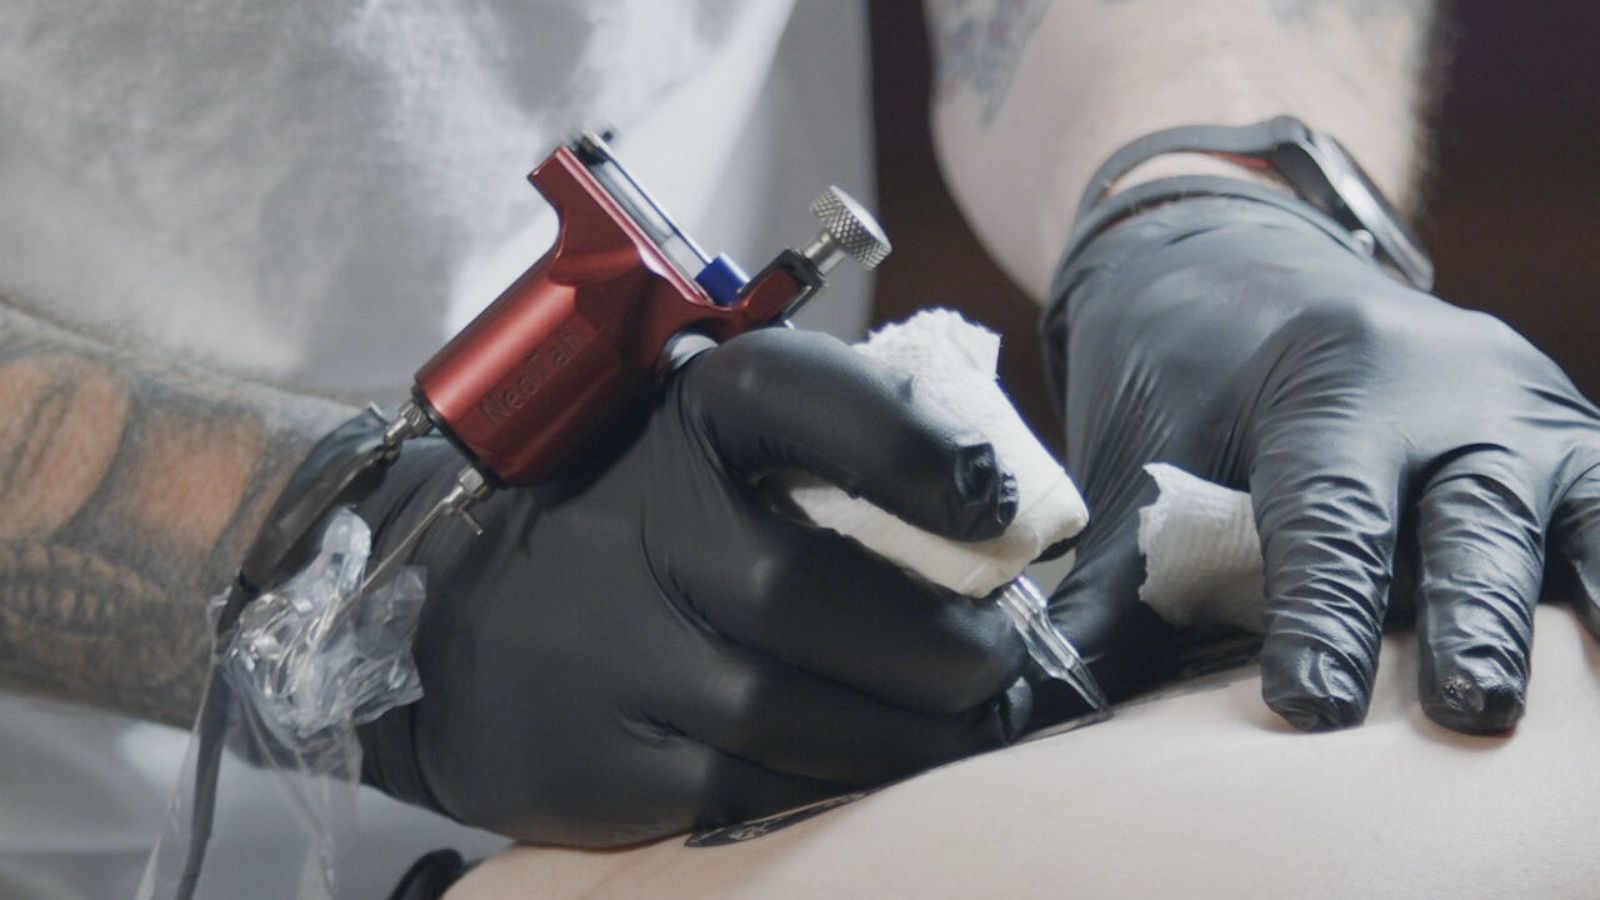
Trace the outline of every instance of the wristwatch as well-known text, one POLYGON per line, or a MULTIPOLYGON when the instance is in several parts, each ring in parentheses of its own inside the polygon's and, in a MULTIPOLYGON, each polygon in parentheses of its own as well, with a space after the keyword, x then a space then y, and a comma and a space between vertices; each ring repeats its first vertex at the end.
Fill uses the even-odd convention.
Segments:
POLYGON ((1277 176, 1300 198, 1345 229, 1355 247, 1384 265, 1392 274, 1419 290, 1431 290, 1434 272, 1432 262, 1413 231, 1337 139, 1313 130, 1295 117, 1281 116, 1248 126, 1193 125, 1160 130, 1138 138, 1115 152, 1092 176, 1079 205, 1073 242, 1074 246, 1142 208, 1195 195, 1218 194, 1256 195, 1238 180, 1206 176, 1171 178, 1139 185, 1103 203, 1114 183, 1145 161, 1167 153, 1203 153, 1277 176))

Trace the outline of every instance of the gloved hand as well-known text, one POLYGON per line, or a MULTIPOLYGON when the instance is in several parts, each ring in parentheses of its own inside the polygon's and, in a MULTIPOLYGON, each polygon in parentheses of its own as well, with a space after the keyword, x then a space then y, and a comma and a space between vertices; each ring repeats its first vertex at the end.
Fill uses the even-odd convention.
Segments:
MULTIPOLYGON (((1024 651, 999 609, 929 587, 835 533, 799 523, 778 511, 757 481, 776 470, 806 469, 942 535, 979 540, 999 534, 1016 512, 1015 486, 985 441, 920 400, 914 382, 895 378, 832 337, 772 328, 743 336, 691 360, 632 422, 617 429, 563 481, 540 489, 503 491, 474 510, 487 532, 477 538, 459 521, 436 526, 411 556, 427 569, 427 598, 414 648, 425 696, 361 729, 366 780, 404 799, 517 839, 583 845, 622 845, 705 824, 741 820, 887 780, 1008 741, 1029 714, 1024 651)), ((394 543, 445 489, 461 460, 440 443, 409 449, 361 511, 376 530, 378 548, 394 543)))
POLYGON ((1458 731, 1488 732, 1511 728, 1523 710, 1533 615, 1547 559, 1576 574, 1573 595, 1593 631, 1600 629, 1600 417, 1551 360, 1497 319, 1458 308, 1398 283, 1357 251, 1336 225, 1312 213, 1234 197, 1195 197, 1141 213, 1097 236, 1058 272, 1045 331, 1058 376, 1064 374, 1069 466, 1080 479, 1092 514, 1075 570, 1057 590, 1051 612, 1078 642, 1110 693, 1125 695, 1161 673, 1178 637, 1136 598, 1144 572, 1136 542, 1139 509, 1153 494, 1142 464, 1160 460, 1252 495, 1266 572, 1263 692, 1268 705, 1301 729, 1325 729, 1358 724, 1366 713, 1385 613, 1413 604, 1421 653, 1420 693, 1431 718, 1458 731))

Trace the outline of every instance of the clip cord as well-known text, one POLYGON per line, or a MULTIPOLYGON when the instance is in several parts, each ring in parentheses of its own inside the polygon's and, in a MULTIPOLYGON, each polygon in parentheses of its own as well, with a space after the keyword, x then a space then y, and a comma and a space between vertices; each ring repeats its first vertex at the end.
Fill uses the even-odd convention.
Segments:
POLYGON ((214 650, 214 657, 195 726, 198 743, 190 820, 190 837, 175 897, 181 900, 188 900, 194 896, 213 826, 223 741, 227 720, 227 710, 233 698, 221 670, 219 655, 214 650))

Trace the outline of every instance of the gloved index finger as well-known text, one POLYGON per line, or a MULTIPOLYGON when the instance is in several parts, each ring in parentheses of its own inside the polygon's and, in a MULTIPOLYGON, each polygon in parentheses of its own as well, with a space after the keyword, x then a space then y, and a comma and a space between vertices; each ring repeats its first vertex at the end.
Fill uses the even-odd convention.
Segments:
POLYGON ((1017 495, 1014 477, 1003 469, 990 442, 950 414, 919 397, 915 379, 893 374, 827 334, 770 329, 740 336, 702 358, 685 376, 686 397, 725 464, 750 479, 787 468, 808 471, 930 532, 958 540, 983 540, 1001 534, 1016 515, 1017 495))

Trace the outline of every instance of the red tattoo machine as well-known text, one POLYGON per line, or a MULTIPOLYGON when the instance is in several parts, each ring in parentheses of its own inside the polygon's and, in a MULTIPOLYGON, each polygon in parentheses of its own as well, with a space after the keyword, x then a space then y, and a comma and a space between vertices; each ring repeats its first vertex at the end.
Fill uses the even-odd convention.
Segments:
POLYGON ((823 228, 802 250, 786 250, 751 280, 725 255, 709 259, 615 160, 603 136, 587 134, 553 152, 529 177, 554 207, 561 221, 555 245, 417 372, 412 398, 376 437, 370 425, 329 434, 331 464, 297 492, 286 491, 231 585, 216 618, 218 658, 199 712, 188 836, 176 832, 173 847, 157 847, 150 872, 172 864, 176 896, 193 896, 211 831, 223 742, 236 701, 221 662, 244 608, 296 560, 294 548, 364 471, 392 462, 404 441, 438 429, 468 460, 451 489, 319 627, 331 627, 358 607, 354 601, 383 578, 440 517, 458 514, 479 532, 468 508, 495 489, 547 480, 583 444, 664 375, 679 352, 707 339, 719 341, 784 319, 824 288, 823 276, 848 254, 872 269, 888 255, 891 246, 870 214, 835 187, 812 204, 823 228))
POLYGON ((829 188, 811 207, 823 227, 801 250, 786 250, 751 279, 723 254, 712 259, 683 232, 613 156, 604 136, 587 133, 559 148, 528 176, 554 208, 560 221, 554 246, 417 372, 412 400, 389 425, 384 444, 392 447, 437 428, 471 463, 458 474, 457 485, 366 579, 374 584, 440 516, 459 514, 477 530, 468 508, 494 489, 544 481, 587 440, 665 372, 677 340, 697 334, 719 342, 788 317, 824 287, 823 276, 847 254, 871 270, 889 254, 891 245, 870 213, 837 188, 829 188))

